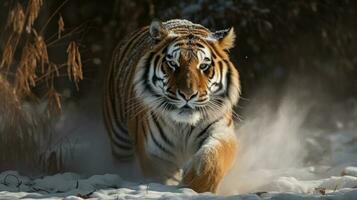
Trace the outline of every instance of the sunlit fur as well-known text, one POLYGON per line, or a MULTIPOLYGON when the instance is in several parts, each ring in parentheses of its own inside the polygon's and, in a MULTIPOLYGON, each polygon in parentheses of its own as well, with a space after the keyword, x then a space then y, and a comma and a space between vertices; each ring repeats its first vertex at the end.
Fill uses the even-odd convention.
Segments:
POLYGON ((239 99, 240 87, 238 71, 228 57, 228 50, 233 47, 235 36, 233 29, 213 32, 198 24, 194 24, 186 20, 171 20, 163 23, 156 21, 136 32, 127 40, 117 47, 114 53, 111 65, 107 74, 104 101, 104 115, 106 124, 112 143, 113 153, 120 159, 129 158, 136 152, 144 172, 149 175, 157 177, 171 178, 180 169, 184 169, 182 183, 198 191, 215 191, 220 180, 229 169, 233 159, 236 145, 232 120, 233 112, 233 107, 239 99), (206 178, 200 176, 196 165, 200 165, 199 169, 206 170, 206 178), (220 164, 216 163, 220 160, 225 160, 220 164), (205 164, 198 160, 205 160, 205 164))

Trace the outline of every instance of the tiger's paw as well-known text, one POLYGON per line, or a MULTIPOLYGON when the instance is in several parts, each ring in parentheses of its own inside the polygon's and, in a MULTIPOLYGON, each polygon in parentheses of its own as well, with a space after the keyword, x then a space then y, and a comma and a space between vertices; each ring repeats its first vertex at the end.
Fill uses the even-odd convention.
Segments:
POLYGON ((217 161, 211 159, 206 157, 202 157, 198 159, 197 158, 193 159, 184 171, 182 182, 182 185, 186 186, 192 189, 197 192, 201 193, 202 192, 216 192, 219 183, 223 177, 223 173, 218 165, 217 161))

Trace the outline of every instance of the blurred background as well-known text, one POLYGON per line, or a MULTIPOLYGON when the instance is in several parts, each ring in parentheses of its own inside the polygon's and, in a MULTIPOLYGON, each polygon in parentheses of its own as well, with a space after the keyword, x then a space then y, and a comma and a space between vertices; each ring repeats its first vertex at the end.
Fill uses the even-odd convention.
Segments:
MULTIPOLYGON (((237 33, 236 47, 231 52, 231 57, 236 64, 241 74, 243 90, 243 97, 249 97, 259 86, 268 84, 278 88, 284 86, 284 81, 290 78, 295 78, 301 83, 311 78, 314 83, 306 87, 321 87, 327 93, 333 93, 336 99, 345 99, 356 95, 356 78, 357 73, 355 53, 357 49, 356 38, 357 28, 356 24, 357 6, 356 2, 347 0, 337 1, 273 1, 235 0, 206 0, 170 2, 171 1, 139 0, 129 1, 117 0, 98 5, 97 1, 70 1, 60 10, 68 28, 74 27, 85 23, 81 42, 82 46, 81 51, 87 55, 82 56, 88 59, 92 58, 93 62, 89 63, 85 66, 87 73, 85 77, 97 80, 110 59, 112 49, 123 38, 135 30, 150 23, 152 19, 157 18, 163 21, 176 18, 184 18, 203 25, 212 30, 217 30, 234 27, 237 33)), ((57 7, 60 2, 46 1, 49 13, 57 7)), ((82 81, 80 92, 87 93, 87 87, 91 87, 89 81, 82 81)))
MULTIPOLYGON (((108 0, 104 2, 81 0, 58 1, 48 0, 43 2, 38 16, 33 26, 45 30, 40 32, 47 43, 49 57, 57 63, 67 62, 68 42, 75 41, 81 53, 83 80, 78 81, 78 87, 65 76, 59 76, 54 79, 54 86, 61 97, 62 113, 48 117, 53 126, 47 128, 59 135, 65 135, 68 144, 68 132, 81 132, 76 144, 80 143, 82 139, 90 136, 93 131, 88 124, 96 123, 100 124, 100 104, 102 91, 103 73, 110 62, 112 51, 121 40, 140 27, 149 25, 152 19, 158 18, 163 21, 176 18, 187 19, 205 26, 212 31, 234 27, 237 34, 236 47, 230 51, 231 58, 239 70, 242 88, 242 97, 236 109, 241 118, 241 125, 256 117, 263 116, 273 120, 274 113, 280 110, 281 105, 286 106, 286 101, 295 106, 293 110, 289 109, 285 119, 299 117, 299 121, 294 134, 303 135, 301 127, 312 127, 320 131, 307 131, 307 135, 321 142, 327 141, 325 133, 322 138, 320 132, 332 132, 340 130, 354 130, 357 118, 357 2, 350 0, 309 0, 305 1, 253 0, 187 0, 175 1, 153 0, 108 0), (59 17, 63 18, 64 25, 61 38, 56 35, 59 30, 59 17), (304 110, 303 115, 296 113, 304 110)), ((29 1, 12 1, 0 2, 0 30, 1 34, 0 49, 2 54, 6 48, 7 21, 12 9, 19 3, 25 7, 29 1)), ((325 154, 328 150, 324 142, 321 148, 313 147, 317 155, 305 154, 303 159, 313 162, 326 162, 325 154)), ((49 88, 37 85, 30 89, 37 96, 43 96, 49 88)), ((42 97, 39 102, 24 97, 23 104, 36 102, 41 105, 42 97)), ((14 53, 13 72, 20 60, 14 53)), ((5 75, 10 83, 15 79, 10 72, 5 75)), ((59 163, 51 154, 46 154, 46 159, 59 163)), ((57 171, 64 168, 52 166, 52 171, 57 171)), ((280 132, 292 131, 290 125, 280 132)), ((249 132, 256 132, 250 127, 245 129, 249 132)), ((82 170, 79 166, 71 167, 75 170, 82 170)), ((17 51, 21 52, 21 41, 17 51)), ((253 123, 257 128, 260 124, 253 123)), ((1 168, 9 168, 5 165, 1 168)))

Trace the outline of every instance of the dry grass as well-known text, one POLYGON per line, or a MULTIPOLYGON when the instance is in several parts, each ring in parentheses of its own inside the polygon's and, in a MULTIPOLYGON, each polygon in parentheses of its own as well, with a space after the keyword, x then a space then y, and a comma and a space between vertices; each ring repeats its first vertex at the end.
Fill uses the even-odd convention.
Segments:
POLYGON ((77 89, 79 89, 78 86, 78 82, 83 79, 83 75, 81 58, 78 46, 77 45, 73 40, 69 45, 67 49, 68 56, 67 63, 67 72, 68 77, 75 82, 77 89))
POLYGON ((13 45, 17 43, 17 40, 15 36, 14 35, 10 35, 5 44, 5 47, 3 49, 2 58, 0 62, 0 69, 6 69, 7 72, 9 68, 12 63, 13 59, 14 51, 15 50, 13 45))
MULTIPOLYGON (((36 20, 40 15, 43 4, 43 0, 28 0, 26 6, 18 2, 10 9, 5 27, 0 29, 2 37, 1 40, 5 41, 1 48, 3 51, 0 58, 0 170, 10 167, 15 168, 35 168, 42 165, 52 172, 62 169, 61 159, 53 149, 48 147, 52 137, 53 127, 51 121, 51 115, 60 113, 62 109, 61 94, 56 90, 55 83, 56 78, 63 75, 60 71, 67 71, 66 76, 75 83, 76 88, 79 89, 78 83, 83 79, 82 63, 79 48, 75 41, 69 41, 67 51, 68 59, 62 63, 56 63, 51 61, 51 57, 48 52, 48 46, 43 35, 43 31, 53 17, 58 14, 59 8, 49 17, 45 25, 41 27, 41 31, 37 31, 39 27, 37 27, 36 20), (47 100, 47 109, 43 110, 36 109, 36 103, 43 99, 47 100), (47 87, 47 92, 40 95, 32 91, 39 85, 47 87), (52 152, 47 152, 50 148, 52 152)), ((63 37, 65 22, 60 14, 58 21, 58 40, 63 37)))
POLYGON ((29 113, 23 111, 22 104, 18 98, 16 91, 7 80, 0 75, 0 113, 1 111, 0 120, 0 128, 1 132, 0 137, 1 139, 0 144, 0 168, 4 169, 13 167, 13 165, 30 167, 35 167, 36 164, 32 161, 36 159, 36 155, 39 153, 38 142, 36 142, 36 137, 33 137, 33 131, 35 131, 34 127, 38 118, 32 118, 29 113))
POLYGON ((29 34, 32 30, 33 25, 37 18, 39 14, 41 8, 43 4, 43 0, 29 0, 28 3, 27 11, 28 11, 26 30, 29 34))
MULTIPOLYGON (((10 124, 14 124, 16 121, 13 117, 17 116, 17 113, 21 113, 21 104, 16 93, 16 91, 10 84, 7 80, 3 78, 1 74, 0 75, 0 113, 3 113, 0 115, 1 119, 6 118, 8 122, 9 120, 10 124)), ((0 124, 0 125, 4 125, 2 124, 0 124)))
POLYGON ((7 25, 8 26, 12 26, 13 31, 19 34, 21 34, 22 33, 25 21, 25 15, 23 6, 19 3, 17 3, 15 7, 10 11, 10 14, 8 18, 7 25))
POLYGON ((63 33, 65 29, 64 28, 64 22, 62 16, 60 15, 58 22, 58 39, 62 38, 61 37, 62 31, 63 33))
POLYGON ((49 100, 48 107, 50 109, 54 109, 54 112, 58 113, 60 112, 62 108, 61 101, 61 95, 53 88, 52 88, 48 91, 48 95, 47 96, 49 100))

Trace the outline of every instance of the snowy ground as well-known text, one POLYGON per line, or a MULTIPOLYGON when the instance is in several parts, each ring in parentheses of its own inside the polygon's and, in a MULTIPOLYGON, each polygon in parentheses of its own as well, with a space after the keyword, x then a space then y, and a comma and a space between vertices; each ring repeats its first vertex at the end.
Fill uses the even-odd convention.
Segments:
POLYGON ((357 199, 357 133, 355 128, 347 126, 338 122, 336 126, 341 129, 330 133, 319 130, 306 128, 303 122, 307 113, 300 107, 295 107, 287 99, 275 112, 259 107, 259 115, 250 117, 244 121, 237 132, 241 143, 240 153, 237 158, 237 163, 230 174, 225 178, 217 194, 206 193, 198 194, 190 189, 163 185, 156 183, 148 183, 140 179, 133 178, 138 170, 120 168, 111 160, 109 145, 102 128, 97 126, 98 119, 93 115, 84 111, 70 113, 58 123, 58 129, 66 135, 73 132, 65 141, 74 141, 73 145, 69 143, 71 156, 65 159, 67 170, 79 173, 64 173, 51 176, 35 177, 28 177, 15 171, 5 171, 0 174, 0 199, 122 199, 237 199, 256 200, 265 199, 288 200, 308 199, 349 200, 357 199), (86 126, 77 126, 82 123, 86 126))
POLYGON ((245 199, 249 200, 270 199, 283 199, 287 200, 308 199, 334 199, 338 200, 343 199, 357 199, 357 167, 350 167, 345 169, 344 176, 337 176, 325 179, 304 181, 291 177, 279 177, 273 184, 276 190, 275 192, 263 192, 240 194, 227 197, 215 195, 210 193, 198 194, 191 190, 186 188, 180 188, 152 183, 148 184, 137 184, 124 181, 117 175, 110 174, 100 175, 95 175, 88 178, 82 178, 78 175, 73 173, 67 173, 32 179, 20 175, 14 171, 7 171, 0 174, 0 178, 2 181, 0 185, 0 199, 64 199, 126 199, 136 199, 140 198, 147 199, 245 199))
MULTIPOLYGON (((357 199, 357 166, 357 143, 357 135, 343 133, 331 135, 330 139, 335 141, 332 158, 340 163, 346 164, 337 164, 333 167, 329 166, 312 166, 308 167, 270 170, 264 169, 260 169, 251 174, 247 173, 250 178, 237 176, 228 181, 231 187, 238 188, 238 191, 228 191, 229 196, 224 195, 225 191, 221 189, 220 195, 216 195, 208 193, 198 194, 190 189, 186 188, 180 188, 173 186, 167 186, 155 183, 142 184, 123 180, 119 175, 111 174, 88 176, 83 176, 73 173, 66 173, 50 176, 30 178, 22 175, 15 171, 5 171, 0 174, 0 199, 113 199, 204 199, 245 199, 249 200, 270 199, 288 200, 307 199, 321 199, 338 200, 342 199, 349 200, 357 199), (254 186, 243 193, 239 191, 240 185, 252 185, 252 182, 254 186), (262 182, 254 179, 260 179, 266 180, 262 182), (325 178, 317 178, 315 177, 327 177, 325 178)), ((227 187, 227 183, 223 183, 222 187, 227 187)))

